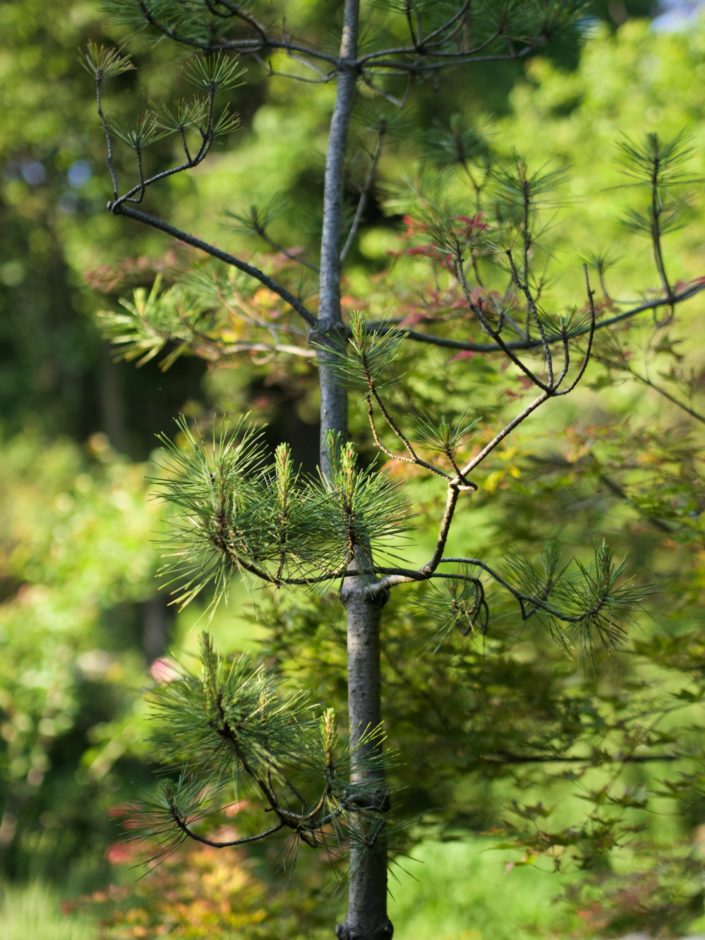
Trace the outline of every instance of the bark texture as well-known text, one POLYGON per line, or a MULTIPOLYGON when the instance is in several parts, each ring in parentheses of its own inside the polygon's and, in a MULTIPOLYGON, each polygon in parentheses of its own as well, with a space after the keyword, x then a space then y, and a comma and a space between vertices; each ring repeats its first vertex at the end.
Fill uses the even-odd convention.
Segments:
MULTIPOLYGON (((348 710, 351 748, 353 752, 351 780, 365 785, 368 805, 384 812, 388 807, 388 797, 383 771, 369 768, 370 751, 379 749, 379 742, 359 744, 367 730, 378 727, 381 721, 380 630, 383 600, 370 601, 362 578, 346 579, 341 596, 347 614, 348 710)), ((351 844, 349 866, 348 910, 345 922, 337 927, 338 940, 384 940, 393 936, 393 927, 387 915, 387 846, 379 820, 366 818, 362 814, 354 821, 362 837, 351 844)))
MULTIPOLYGON (((340 53, 341 65, 338 72, 336 100, 332 117, 327 149, 324 180, 323 219, 321 245, 319 287, 319 317, 316 330, 319 346, 337 342, 343 325, 340 307, 341 252, 341 229, 343 198, 345 153, 356 84, 356 73, 348 63, 355 57, 357 42, 358 18, 358 0, 346 0, 340 53)), ((324 348, 319 353, 321 408, 321 433, 320 462, 324 476, 328 476, 330 469, 327 435, 330 430, 343 436, 347 436, 347 393, 328 366, 324 348)))
MULTIPOLYGON (((314 331, 318 346, 321 416, 320 464, 324 477, 330 474, 329 433, 333 432, 345 440, 348 430, 348 395, 328 365, 325 347, 339 341, 343 328, 340 301, 342 222, 345 153, 358 73, 353 64, 357 51, 359 0, 345 0, 335 105, 332 117, 325 166, 323 216, 320 263, 319 318, 314 331)), ((380 770, 370 771, 364 752, 377 745, 357 746, 368 729, 376 728, 381 721, 380 650, 380 621, 383 602, 368 596, 366 578, 348 578, 344 583, 340 598, 346 609, 348 658, 348 704, 351 747, 354 753, 352 771, 353 782, 366 784, 372 804, 386 808, 387 796, 383 774, 380 770)), ((337 926, 336 934, 342 940, 384 940, 393 936, 393 927, 387 916, 387 880, 386 847, 378 821, 371 825, 362 812, 356 821, 362 837, 351 845, 348 910, 345 922, 337 926)))

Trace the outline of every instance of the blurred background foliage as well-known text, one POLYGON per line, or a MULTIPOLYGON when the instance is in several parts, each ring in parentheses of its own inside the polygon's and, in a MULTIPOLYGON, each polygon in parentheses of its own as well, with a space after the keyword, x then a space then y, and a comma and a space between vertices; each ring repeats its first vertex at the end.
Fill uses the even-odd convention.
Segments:
MULTIPOLYGON (((120 838, 119 807, 151 784, 143 691, 168 668, 167 652, 188 663, 196 650, 198 609, 176 615, 156 589, 161 509, 149 496, 155 433, 168 428, 172 415, 251 411, 268 422, 270 441, 289 439, 305 467, 316 462, 315 390, 310 363, 242 356, 217 363, 180 355, 168 371, 116 361, 100 332, 97 310, 118 311, 118 300, 193 261, 188 253, 103 211, 108 191, 90 81, 76 59, 88 39, 119 43, 127 37, 92 1, 57 0, 50 19, 41 0, 0 5, 0 156, 0 668, 2 919, 7 937, 324 937, 342 901, 333 867, 307 853, 294 872, 291 854, 268 850, 224 856, 204 847, 191 848, 136 883, 136 846, 120 838)), ((460 938, 608 935, 639 928, 667 936, 703 925, 703 803, 700 762, 626 765, 618 779, 600 750, 633 754, 646 739, 687 751, 705 716, 705 642, 701 629, 705 565, 702 529, 703 352, 692 340, 698 333, 698 301, 659 331, 648 323, 630 333, 628 359, 602 346, 585 388, 533 423, 497 454, 471 515, 452 535, 476 554, 526 550, 556 536, 567 556, 605 535, 640 581, 659 587, 622 654, 587 671, 532 629, 518 630, 509 612, 483 643, 441 637, 410 599, 398 599, 385 663, 389 732, 403 758, 398 774, 404 813, 414 821, 399 846, 392 906, 398 937, 460 938), (528 741, 556 754, 571 729, 591 742, 591 769, 540 766, 500 770, 475 758, 480 751, 510 753, 528 741), (615 821, 635 829, 615 852, 615 821), (523 848, 501 848, 508 827, 523 848), (573 860, 553 879, 562 852, 573 860), (695 413, 675 407, 662 388, 695 413)), ((407 247, 392 200, 422 162, 442 159, 433 143, 447 126, 492 121, 490 141, 506 152, 516 146, 534 167, 555 160, 569 166, 549 240, 559 302, 573 302, 580 258, 608 250, 617 257, 608 287, 619 297, 653 286, 647 243, 626 234, 618 219, 634 204, 634 192, 618 188, 615 142, 623 135, 691 133, 691 175, 705 177, 705 21, 692 4, 596 1, 585 45, 563 42, 524 66, 457 71, 440 84, 420 83, 383 159, 347 275, 345 303, 385 315, 418 316, 425 260, 389 258, 407 247)), ((252 66, 233 99, 243 126, 197 174, 178 178, 160 194, 165 216, 219 243, 264 255, 271 249, 240 234, 222 210, 248 214, 250 204, 277 196, 273 234, 291 250, 310 251, 320 222, 317 204, 332 87, 307 93, 252 66)), ((210 626, 222 649, 252 647, 325 704, 344 702, 344 631, 332 599, 273 595, 241 583, 210 626)), ((409 388, 419 402, 443 403, 451 370, 483 416, 496 422, 512 402, 500 364, 455 359, 431 349, 409 388)), ((110 105, 126 113, 180 92, 172 48, 129 38, 140 70, 116 81, 110 105)), ((705 276, 705 202, 689 205, 686 225, 667 240, 674 282, 705 276)), ((290 14, 313 38, 328 37, 335 27, 337 4, 296 0, 290 14)), ((426 529, 409 551, 421 558, 434 537, 435 493, 426 481, 407 480, 426 529)), ((363 100, 356 134, 368 141, 363 100)), ((250 300, 264 308, 272 300, 260 292, 250 300)))

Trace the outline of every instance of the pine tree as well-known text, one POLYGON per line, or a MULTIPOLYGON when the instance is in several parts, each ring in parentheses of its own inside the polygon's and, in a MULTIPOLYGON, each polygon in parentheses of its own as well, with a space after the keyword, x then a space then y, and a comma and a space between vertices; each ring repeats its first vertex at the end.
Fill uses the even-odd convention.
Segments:
POLYGON ((211 587, 218 602, 235 572, 276 587, 337 587, 347 620, 348 735, 341 746, 335 713, 280 689, 274 677, 247 657, 223 658, 204 634, 200 677, 185 672, 153 694, 159 720, 156 747, 172 775, 143 814, 143 826, 168 848, 187 838, 227 847, 287 835, 312 847, 346 848, 349 860, 348 912, 336 935, 347 939, 392 937, 386 906, 390 798, 385 773, 391 755, 384 748, 380 670, 381 626, 390 591, 422 589, 418 604, 437 622, 439 636, 485 634, 491 622, 490 586, 508 594, 521 618, 541 623, 559 643, 591 651, 620 643, 643 592, 633 586, 604 543, 595 550, 593 565, 563 565, 556 545, 548 545, 538 562, 517 555, 500 562, 447 554, 448 537, 457 514, 469 512, 483 465, 533 413, 575 389, 587 370, 598 336, 649 311, 665 319, 705 284, 675 285, 664 258, 663 236, 679 222, 687 147, 683 140, 624 141, 621 148, 632 180, 648 195, 627 221, 649 236, 660 289, 641 303, 620 304, 604 288, 604 260, 594 260, 601 297, 586 263, 571 310, 553 314, 547 299, 550 252, 544 250, 547 222, 563 174, 559 167, 530 167, 518 153, 503 154, 483 129, 457 119, 431 142, 440 158, 457 172, 424 173, 389 196, 388 211, 405 216, 407 245, 403 256, 427 263, 428 300, 416 324, 355 313, 344 318, 340 289, 346 260, 354 248, 395 118, 419 82, 479 62, 525 60, 557 34, 579 27, 586 9, 577 0, 388 2, 371 7, 361 25, 359 0, 344 0, 336 49, 295 38, 283 14, 225 0, 106 0, 113 17, 192 50, 184 75, 196 93, 158 111, 145 111, 134 124, 112 117, 105 102, 108 84, 134 67, 124 52, 90 46, 83 63, 94 78, 112 188, 109 211, 159 230, 218 262, 181 274, 103 315, 105 330, 127 357, 143 362, 161 356, 165 367, 186 349, 214 362, 248 350, 317 358, 320 395, 320 470, 313 478, 298 472, 286 443, 270 458, 263 436, 246 420, 216 424, 208 437, 181 418, 176 439, 161 438, 168 455, 157 481, 175 516, 164 567, 165 581, 183 605, 211 587), (261 64, 296 81, 336 85, 323 180, 319 261, 314 262, 278 244, 270 232, 276 204, 231 214, 230 223, 291 262, 276 273, 192 235, 141 207, 161 182, 203 164, 218 139, 236 132, 239 120, 228 105, 228 94, 243 83, 246 58, 261 64), (479 424, 454 410, 422 414, 410 422, 399 387, 415 346, 452 350, 456 356, 503 356, 533 397, 479 447, 468 449, 479 424), (404 538, 414 524, 402 487, 376 463, 363 465, 349 436, 348 405, 363 408, 378 455, 435 477, 446 492, 434 549, 422 566, 404 564, 404 538), (224 844, 207 838, 195 824, 242 792, 256 794, 268 823, 224 844), (367 159, 356 206, 347 213, 343 198, 350 171, 349 128, 361 88, 372 102, 367 159), (177 142, 179 161, 150 175, 144 153, 167 137, 177 142), (251 284, 266 288, 287 313, 274 322, 259 316, 251 284), (122 188, 118 146, 134 152, 135 181, 122 188), (250 326, 230 345, 222 337, 233 318, 250 326))

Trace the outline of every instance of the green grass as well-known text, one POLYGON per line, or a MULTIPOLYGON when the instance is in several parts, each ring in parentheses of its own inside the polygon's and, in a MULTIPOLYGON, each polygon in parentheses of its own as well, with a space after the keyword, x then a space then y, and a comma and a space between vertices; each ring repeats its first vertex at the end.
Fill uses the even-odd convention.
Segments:
POLYGON ((475 839, 469 842, 423 843, 412 851, 413 860, 404 863, 405 871, 397 870, 391 882, 390 916, 395 924, 395 940, 417 940, 422 937, 437 940, 526 940, 541 937, 569 938, 576 923, 557 900, 561 889, 559 876, 527 867, 508 868, 507 862, 518 854, 492 849, 493 839, 475 839))
POLYGON ((89 920, 78 916, 65 914, 62 910, 60 896, 49 887, 41 882, 31 882, 21 886, 15 885, 2 888, 0 892, 0 921, 3 940, 96 940, 98 935, 96 926, 89 920))

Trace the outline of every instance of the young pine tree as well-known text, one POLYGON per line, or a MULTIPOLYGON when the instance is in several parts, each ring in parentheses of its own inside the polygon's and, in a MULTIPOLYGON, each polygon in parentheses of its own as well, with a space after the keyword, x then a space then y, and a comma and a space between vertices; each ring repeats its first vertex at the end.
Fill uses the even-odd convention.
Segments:
POLYGON ((104 314, 105 329, 127 357, 144 362, 162 354, 164 366, 186 350, 217 364, 245 352, 315 361, 320 398, 320 464, 317 476, 302 475, 283 442, 272 457, 259 430, 246 420, 216 423, 207 437, 181 418, 158 483, 176 513, 164 571, 178 603, 186 604, 209 586, 220 600, 235 572, 276 587, 336 588, 346 616, 348 709, 344 744, 332 709, 316 710, 303 695, 286 695, 271 675, 247 657, 223 658, 204 635, 200 677, 185 673, 156 691, 157 751, 172 774, 145 813, 145 826, 168 847, 186 838, 225 847, 287 836, 305 844, 349 853, 348 908, 337 937, 381 940, 394 932, 386 911, 390 797, 386 779, 380 658, 385 610, 391 591, 417 591, 419 609, 436 622, 438 637, 487 633, 495 592, 505 592, 522 619, 541 623, 562 645, 577 643, 588 652, 620 642, 640 593, 621 578, 622 568, 603 544, 595 550, 593 565, 562 565, 557 547, 549 545, 537 561, 517 555, 503 562, 447 551, 453 523, 470 512, 486 463, 524 421, 577 388, 600 336, 649 311, 665 319, 704 285, 675 286, 664 258, 663 237, 677 222, 685 152, 683 141, 663 141, 656 135, 622 145, 631 176, 646 195, 630 222, 649 235, 659 288, 641 302, 624 304, 596 290, 589 267, 577 265, 575 297, 567 312, 555 312, 549 300, 547 223, 563 173, 558 167, 530 167, 523 157, 458 116, 433 135, 436 169, 422 171, 409 183, 390 181, 387 211, 404 217, 403 251, 390 264, 389 293, 344 318, 341 301, 345 272, 379 185, 380 161, 416 89, 477 64, 522 60, 581 23, 585 5, 575 0, 403 2, 368 4, 347 0, 330 17, 339 34, 331 46, 326 24, 292 23, 288 10, 228 0, 105 0, 111 16, 189 51, 183 74, 190 94, 131 123, 111 116, 105 90, 134 66, 124 53, 91 45, 83 62, 93 76, 112 189, 108 208, 114 215, 158 230, 209 258, 123 303, 123 312, 104 314), (316 256, 282 246, 272 233, 276 203, 229 211, 230 224, 273 252, 263 264, 230 252, 168 222, 170 179, 200 167, 219 139, 234 134, 240 121, 229 105, 232 91, 245 82, 245 62, 297 83, 335 87, 320 196, 321 224, 316 256), (429 475, 443 492, 434 547, 421 565, 405 561, 405 540, 416 522, 402 486, 379 466, 384 458, 408 469, 407 477, 429 475), (505 424, 493 428, 485 390, 459 407, 452 382, 468 391, 461 371, 476 358, 502 359, 529 394, 505 424), (447 408, 424 410, 406 373, 425 367, 428 348, 449 351, 447 408), (262 808, 258 819, 243 819, 239 837, 223 843, 204 835, 197 822, 245 793, 262 808), (349 433, 349 412, 362 415, 379 460, 363 465, 349 433), (165 137, 174 142, 175 162, 152 170, 152 152, 163 154, 165 137), (416 311, 409 317, 396 314, 416 292, 416 311), (359 198, 349 210, 344 196, 356 186, 359 198))

